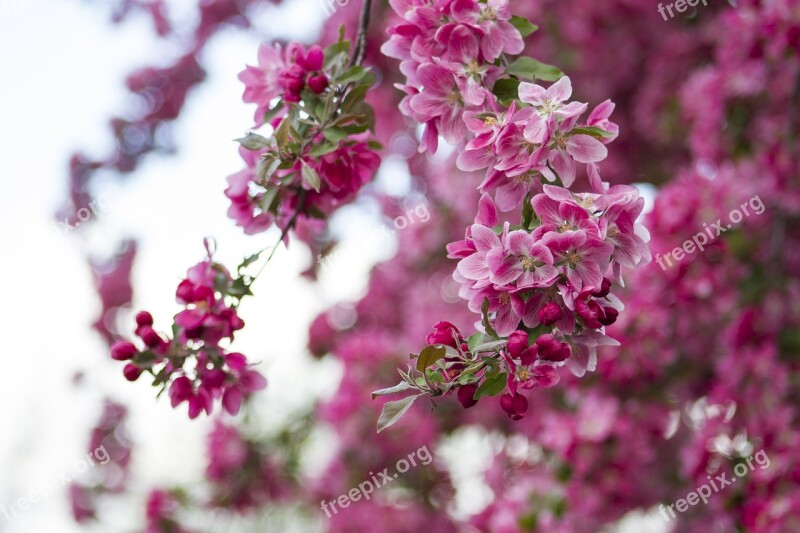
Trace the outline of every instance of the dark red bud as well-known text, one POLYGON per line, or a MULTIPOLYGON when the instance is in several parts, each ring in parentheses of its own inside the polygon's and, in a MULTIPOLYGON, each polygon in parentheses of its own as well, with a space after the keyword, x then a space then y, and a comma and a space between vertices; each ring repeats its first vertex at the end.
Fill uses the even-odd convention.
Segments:
POLYGON ((121 341, 114 344, 111 349, 111 357, 118 361, 123 361, 131 359, 135 355, 139 352, 137 348, 132 343, 125 341, 121 341))
POLYGON ((523 351, 527 349, 529 345, 527 332, 520 330, 516 330, 509 335, 507 347, 508 351, 512 358, 516 359, 520 357, 523 351))
POLYGON ((609 326, 613 324, 617 319, 618 315, 618 311, 611 307, 604 307, 603 310, 606 316, 602 316, 598 319, 600 323, 605 326, 609 326))
POLYGON ((152 315, 146 311, 142 311, 137 314, 135 318, 136 322, 139 327, 146 326, 152 326, 154 322, 152 315))
POLYGON ((528 407, 528 401, 524 396, 518 393, 513 394, 507 393, 500 397, 500 403, 502 408, 512 420, 520 420, 526 414, 528 407))
POLYGON ((164 341, 155 331, 151 326, 145 326, 141 328, 139 334, 146 345, 151 348, 154 348, 161 345, 164 341))
POLYGON ((139 378, 143 371, 142 369, 134 365, 129 363, 124 367, 123 372, 125 378, 129 381, 134 382, 139 378))
POLYGON ((609 294, 611 286, 611 282, 608 278, 603 278, 601 288, 597 291, 590 294, 597 298, 601 298, 606 296, 609 294))
POLYGON ((320 75, 312 76, 308 81, 308 85, 312 91, 316 94, 320 94, 327 88, 329 84, 329 80, 325 74, 318 74, 320 75))
POLYGON ((541 308, 538 314, 538 318, 541 324, 547 326, 553 325, 563 317, 563 312, 560 306, 554 302, 549 302, 541 308))
POLYGON ((479 402, 473 398, 476 391, 477 391, 478 387, 477 383, 472 383, 463 386, 458 389, 457 394, 457 398, 462 407, 466 409, 472 407, 479 402))

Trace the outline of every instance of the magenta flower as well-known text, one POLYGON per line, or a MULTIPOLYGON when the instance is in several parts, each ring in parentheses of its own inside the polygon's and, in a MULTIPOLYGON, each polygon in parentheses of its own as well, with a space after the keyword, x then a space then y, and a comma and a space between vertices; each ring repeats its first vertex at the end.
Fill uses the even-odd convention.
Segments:
POLYGON ((502 249, 502 245, 499 237, 495 234, 493 230, 485 226, 478 224, 471 225, 471 240, 475 247, 476 251, 472 254, 458 262, 457 268, 458 272, 467 279, 478 282, 478 288, 487 285, 489 282, 490 270, 487 261, 487 254, 494 249, 502 249))
POLYGON ((489 280, 498 285, 506 285, 516 282, 517 288, 532 287, 546 287, 552 285, 558 277, 558 271, 553 265, 553 256, 549 249, 536 241, 531 234, 523 230, 517 230, 509 233, 504 240, 504 246, 500 248, 494 248, 487 253, 486 259, 490 271, 489 280))
POLYGON ((554 124, 563 120, 579 116, 587 109, 588 105, 580 102, 566 103, 572 93, 572 88, 570 78, 565 76, 546 89, 538 85, 526 82, 521 83, 519 87, 519 96, 521 101, 532 105, 537 112, 532 115, 525 128, 525 136, 528 141, 534 143, 543 143, 548 137, 548 133, 552 133, 554 124), (556 120, 551 122, 551 117, 556 120))
POLYGON ((550 232, 545 235, 542 241, 552 252, 556 262, 562 269, 570 282, 576 289, 589 288, 599 288, 602 284, 603 275, 609 264, 613 250, 613 246, 596 238, 588 236, 586 232, 569 230, 563 233, 550 232))
POLYGON ((524 48, 524 42, 520 33, 510 22, 511 14, 508 0, 489 0, 485 3, 480 3, 474 0, 455 0, 451 5, 451 12, 453 17, 457 22, 479 28, 483 35, 481 41, 481 51, 485 59, 490 62, 495 60, 503 53, 514 55, 520 54, 524 48))
POLYGON ((280 95, 284 89, 280 82, 281 76, 286 66, 286 62, 279 44, 274 45, 263 43, 259 46, 258 55, 258 67, 248 66, 239 75, 239 80, 245 84, 245 89, 243 95, 243 102, 257 104, 254 118, 256 127, 262 126, 265 113, 270 107, 271 101, 280 95))
POLYGON ((433 121, 437 124, 437 129, 449 144, 456 144, 462 140, 466 134, 466 126, 461 118, 464 108, 464 100, 459 89, 452 72, 444 67, 428 63, 419 67, 417 74, 420 82, 425 90, 411 97, 410 106, 417 116, 419 121, 425 123, 433 121))

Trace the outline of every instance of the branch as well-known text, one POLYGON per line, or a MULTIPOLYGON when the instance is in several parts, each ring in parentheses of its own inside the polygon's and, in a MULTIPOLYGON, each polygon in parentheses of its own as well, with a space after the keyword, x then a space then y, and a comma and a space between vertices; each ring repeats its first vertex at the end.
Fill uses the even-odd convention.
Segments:
POLYGON ((369 23, 372 0, 364 0, 363 2, 359 25, 358 33, 356 39, 356 44, 350 62, 351 66, 360 65, 363 61, 366 54, 366 43, 367 31, 369 23))

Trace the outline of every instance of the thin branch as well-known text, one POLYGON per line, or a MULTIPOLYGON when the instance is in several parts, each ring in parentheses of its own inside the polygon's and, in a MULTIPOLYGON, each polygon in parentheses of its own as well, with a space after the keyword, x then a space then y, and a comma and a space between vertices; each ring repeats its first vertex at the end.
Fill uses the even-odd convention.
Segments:
POLYGON ((367 31, 369 24, 372 0, 364 0, 362 7, 358 32, 356 39, 356 44, 350 62, 351 66, 361 65, 366 55, 366 45, 367 31))

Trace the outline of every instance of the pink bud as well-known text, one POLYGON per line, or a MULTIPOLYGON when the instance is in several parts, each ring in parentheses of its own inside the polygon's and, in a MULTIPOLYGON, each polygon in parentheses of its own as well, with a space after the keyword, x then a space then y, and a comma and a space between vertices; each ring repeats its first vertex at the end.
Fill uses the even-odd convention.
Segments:
POLYGON ((563 312, 560 306, 554 302, 551 301, 541 308, 538 314, 538 318, 541 324, 548 326, 552 325, 558 321, 563 317, 563 312))
POLYGON ((538 351, 539 358, 550 361, 558 362, 566 360, 571 354, 571 350, 568 344, 560 341, 549 334, 543 334, 537 339, 536 344, 538 351))
POLYGON ((123 361, 131 359, 135 355, 139 352, 137 348, 131 342, 121 341, 114 344, 111 349, 111 357, 118 361, 123 361))
POLYGON ((477 390, 478 386, 475 382, 470 384, 464 385, 458 389, 457 394, 457 399, 462 406, 462 407, 466 409, 472 407, 478 403, 478 400, 474 400, 474 395, 477 390))
POLYGON ((305 59, 305 64, 306 68, 310 71, 318 71, 322 69, 324 61, 324 54, 322 49, 319 45, 315 45, 308 49, 305 59))
POLYGON ((142 311, 137 314, 135 318, 136 322, 139 327, 146 326, 153 326, 153 317, 148 311, 142 311))
POLYGON ((178 302, 184 304, 189 303, 194 301, 194 284, 190 281, 188 279, 184 279, 178 286, 176 291, 176 295, 178 302))
POLYGON ((597 291, 590 294, 597 298, 601 298, 606 296, 609 294, 611 286, 611 282, 608 278, 603 278, 601 288, 597 291))
POLYGON ((605 326, 609 326, 613 324, 617 319, 619 313, 615 308, 609 307, 603 307, 604 315, 599 318, 600 323, 605 326))
POLYGON ((123 372, 124 377, 129 381, 133 382, 137 380, 140 376, 142 374, 143 370, 138 367, 134 365, 129 363, 124 367, 123 372))
POLYGON ((325 74, 318 74, 320 75, 312 76, 308 81, 308 85, 315 94, 320 94, 328 87, 329 81, 325 74))
POLYGON ((440 344, 450 346, 454 348, 464 340, 457 328, 451 323, 445 321, 441 321, 433 326, 433 332, 426 336, 426 340, 427 344, 440 344))

